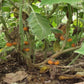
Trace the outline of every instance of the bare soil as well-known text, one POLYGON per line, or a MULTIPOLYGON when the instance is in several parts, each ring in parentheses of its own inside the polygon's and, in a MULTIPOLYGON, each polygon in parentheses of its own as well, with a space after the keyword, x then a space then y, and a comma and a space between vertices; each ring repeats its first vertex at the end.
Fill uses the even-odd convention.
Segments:
MULTIPOLYGON (((28 75, 21 80, 15 82, 18 84, 73 84, 81 82, 84 82, 84 76, 78 77, 73 77, 77 72, 81 72, 80 71, 72 69, 73 70, 68 69, 66 70, 64 69, 63 71, 63 68, 55 68, 58 70, 54 73, 49 71, 43 72, 45 73, 40 73, 40 70, 39 69, 29 70, 27 66, 26 68, 26 65, 22 64, 20 64, 15 60, 17 59, 11 57, 11 56, 6 59, 8 60, 1 61, 0 64, 0 84, 10 84, 6 82, 2 79, 7 75, 5 74, 14 73, 15 73, 19 71, 23 71, 27 73, 27 74, 28 75), (59 79, 60 76, 64 76, 66 78, 61 79, 63 78, 59 79), (70 78, 65 76, 67 75, 71 76, 70 78), (74 78, 71 78, 72 77, 74 78)), ((66 55, 64 53, 62 57, 63 58, 58 58, 60 61, 61 62, 60 65, 57 66, 61 66, 60 67, 65 65, 66 66, 70 61, 68 63, 65 59, 65 57, 67 57, 67 53, 66 55)), ((74 62, 74 63, 73 65, 81 63, 84 63, 84 56, 83 56, 79 58, 74 62)), ((43 60, 42 57, 43 54, 42 54, 39 52, 36 57, 37 57, 37 62, 39 62, 43 60), (39 57, 37 56, 40 55, 39 57)), ((76 69, 81 67, 81 71, 82 69, 84 72, 84 65, 80 66, 79 64, 76 69)), ((48 56, 52 54, 50 51, 48 54, 48 56)), ((52 66, 49 65, 50 67, 54 67, 54 65, 52 66)), ((56 69, 52 68, 53 71, 56 69)), ((72 60, 71 56, 70 59, 71 60, 72 60)), ((74 54, 73 58, 75 56, 74 54)), ((49 64, 45 64, 47 65, 49 64)), ((11 84, 13 84, 12 82, 11 84)), ((68 61, 68 58, 67 59, 68 61)))

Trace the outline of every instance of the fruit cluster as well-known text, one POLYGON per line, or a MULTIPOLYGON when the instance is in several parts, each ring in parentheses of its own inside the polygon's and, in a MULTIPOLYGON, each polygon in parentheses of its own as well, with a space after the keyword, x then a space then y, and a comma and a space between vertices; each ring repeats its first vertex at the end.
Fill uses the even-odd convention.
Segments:
POLYGON ((7 42, 6 45, 8 47, 10 47, 14 45, 17 45, 17 42, 12 42, 14 43, 10 42, 7 42))
MULTIPOLYGON (((7 42, 6 45, 7 47, 16 46, 17 44, 17 42, 7 42)), ((24 48, 23 51, 29 51, 29 48, 24 48)), ((24 45, 28 45, 29 43, 26 41, 24 41, 24 45)))
POLYGON ((52 64, 56 65, 60 65, 58 64, 60 63, 58 59, 57 61, 52 61, 51 58, 49 61, 48 59, 48 64, 52 65, 52 64))
MULTIPOLYGON (((64 36, 62 36, 64 35, 60 36, 60 40, 63 40, 61 41, 65 40, 64 36)), ((68 38, 70 39, 67 39, 67 42, 72 42, 72 38, 68 38)), ((75 43, 72 43, 71 46, 74 47, 76 46, 75 43)))
MULTIPOLYGON (((15 46, 19 43, 15 42, 7 42, 6 45, 8 47, 15 46)), ((23 27, 23 28, 24 31, 28 31, 30 29, 27 27, 23 27)), ((30 43, 28 41, 24 41, 24 45, 28 45, 30 43)), ((29 51, 29 48, 24 48, 23 51, 29 51)))

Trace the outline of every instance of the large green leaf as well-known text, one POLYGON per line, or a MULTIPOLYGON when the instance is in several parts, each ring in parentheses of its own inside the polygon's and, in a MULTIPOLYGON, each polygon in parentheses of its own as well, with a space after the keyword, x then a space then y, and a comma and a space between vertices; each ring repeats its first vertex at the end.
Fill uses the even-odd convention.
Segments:
POLYGON ((79 49, 74 52, 84 55, 84 43, 83 43, 80 49, 79 49))
POLYGON ((71 4, 83 1, 81 0, 42 0, 41 3, 43 5, 50 4, 51 5, 55 3, 69 3, 71 4))
POLYGON ((46 17, 43 16, 39 14, 35 13, 31 13, 28 19, 28 23, 33 34, 35 35, 41 40, 47 37, 51 32, 51 28, 49 24, 49 22, 46 17))

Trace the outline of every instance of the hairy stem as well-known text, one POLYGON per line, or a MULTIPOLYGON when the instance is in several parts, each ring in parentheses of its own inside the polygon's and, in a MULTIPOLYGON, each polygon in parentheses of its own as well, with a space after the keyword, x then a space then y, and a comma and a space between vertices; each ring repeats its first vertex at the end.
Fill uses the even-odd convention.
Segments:
POLYGON ((30 57, 28 56, 26 55, 28 54, 25 54, 21 51, 18 50, 19 53, 25 58, 27 66, 30 67, 34 66, 33 65, 30 57))
POLYGON ((60 51, 61 51, 65 48, 67 41, 68 35, 69 37, 69 32, 70 24, 67 23, 66 28, 66 37, 64 42, 60 51))
POLYGON ((67 22, 66 29, 66 36, 65 40, 61 49, 61 51, 65 48, 67 41, 68 35, 69 37, 70 26, 72 19, 72 12, 71 5, 68 4, 69 17, 67 22))

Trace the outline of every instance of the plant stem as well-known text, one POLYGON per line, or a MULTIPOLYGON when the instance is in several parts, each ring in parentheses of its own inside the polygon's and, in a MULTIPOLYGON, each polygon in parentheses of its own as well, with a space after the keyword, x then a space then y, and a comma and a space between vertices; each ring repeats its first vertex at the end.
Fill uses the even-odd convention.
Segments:
POLYGON ((30 57, 25 54, 21 51, 18 50, 19 53, 25 58, 27 66, 29 67, 33 67, 31 66, 33 65, 30 57))
POLYGON ((62 47, 60 51, 61 51, 65 48, 67 41, 68 35, 69 37, 69 31, 70 25, 71 24, 67 23, 66 28, 66 37, 62 47))
POLYGON ((24 37, 23 24, 22 19, 23 21, 22 16, 22 6, 23 0, 20 0, 19 7, 20 8, 19 11, 19 29, 20 37, 20 41, 21 51, 23 49, 23 45, 24 37))
POLYGON ((68 35, 69 37, 70 26, 72 19, 72 11, 71 13, 72 9, 71 11, 71 5, 68 4, 69 17, 67 22, 66 29, 66 36, 65 40, 61 49, 61 51, 65 48, 67 41, 68 35))
POLYGON ((80 22, 78 20, 78 9, 77 12, 77 30, 76 37, 77 35, 76 42, 78 46, 78 42, 79 38, 78 40, 78 34, 79 28, 78 27, 80 22))
POLYGON ((81 55, 80 54, 78 55, 68 64, 69 66, 75 62, 81 55))

